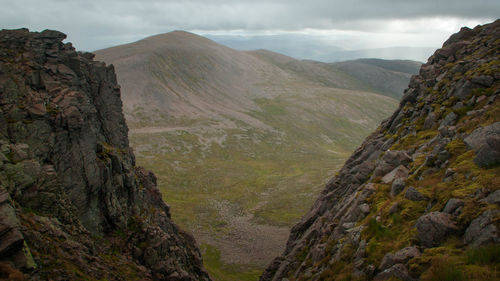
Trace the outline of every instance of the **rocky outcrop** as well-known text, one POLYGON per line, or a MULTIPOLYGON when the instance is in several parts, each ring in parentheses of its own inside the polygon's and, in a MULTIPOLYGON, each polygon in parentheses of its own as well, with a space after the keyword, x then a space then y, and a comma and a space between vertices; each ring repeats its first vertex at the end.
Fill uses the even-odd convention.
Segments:
POLYGON ((48 30, 38 33, 21 30, 0 30, 0 264, 0 274, 8 276, 7 269, 34 280, 210 280, 203 268, 200 254, 192 237, 178 228, 171 220, 168 206, 163 202, 153 174, 135 166, 135 159, 128 143, 128 129, 123 116, 120 92, 113 67, 93 60, 93 54, 76 52, 70 43, 62 43, 66 36, 60 32, 48 30))
POLYGON ((465 256, 473 256, 474 251, 492 251, 498 248, 498 207, 497 193, 500 188, 497 178, 500 171, 497 140, 500 115, 500 19, 493 23, 472 29, 464 28, 444 43, 422 67, 419 75, 413 76, 396 112, 388 119, 355 151, 335 177, 331 179, 311 209, 292 230, 284 253, 272 262, 261 277, 261 281, 304 280, 386 280, 393 278, 408 280, 441 280, 439 276, 454 274, 473 279, 496 278, 487 261, 480 263, 471 258, 464 264, 465 256), (469 271, 469 264, 474 264, 474 271, 469 271), (452 268, 454 272, 445 272, 445 268, 452 268), (361 203, 365 212, 359 211, 361 203))

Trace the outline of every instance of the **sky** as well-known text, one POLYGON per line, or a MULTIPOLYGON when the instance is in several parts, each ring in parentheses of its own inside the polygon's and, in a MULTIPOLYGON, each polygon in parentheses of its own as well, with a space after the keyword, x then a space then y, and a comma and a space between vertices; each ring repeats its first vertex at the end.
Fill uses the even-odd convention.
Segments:
POLYGON ((500 17, 500 0, 351 0, 347 1, 329 0, 179 0, 44 0, 0 0, 0 28, 7 29, 26 27, 33 31, 41 31, 45 29, 54 29, 66 33, 70 42, 79 50, 91 51, 103 48, 131 42, 153 35, 176 30, 184 30, 203 35, 236 35, 241 36, 295 34, 315 36, 335 45, 348 50, 400 46, 423 47, 439 47, 452 33, 456 32, 463 26, 471 27, 490 22, 500 17))

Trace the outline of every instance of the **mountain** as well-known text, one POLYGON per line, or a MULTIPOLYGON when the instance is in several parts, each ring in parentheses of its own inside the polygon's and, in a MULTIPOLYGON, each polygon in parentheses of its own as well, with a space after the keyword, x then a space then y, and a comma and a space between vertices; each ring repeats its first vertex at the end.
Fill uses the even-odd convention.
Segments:
POLYGON ((265 49, 284 54, 299 59, 315 60, 327 63, 365 58, 374 58, 391 60, 398 59, 409 59, 417 61, 423 61, 436 49, 433 47, 396 47, 363 49, 347 50, 339 47, 324 36, 305 35, 297 34, 265 35, 248 36, 230 35, 214 35, 206 34, 204 36, 216 42, 238 50, 248 50, 265 49))
MULTIPOLYGON (((206 268, 215 280, 256 280, 271 259, 283 251, 289 229, 308 209, 326 181, 341 165, 362 139, 396 108, 397 101, 390 92, 375 90, 376 84, 361 80, 328 64, 310 61, 302 61, 270 51, 237 51, 190 33, 178 31, 147 38, 134 43, 97 51, 97 58, 115 66, 121 88, 125 114, 130 130, 129 135, 139 164, 155 172, 164 198, 171 207, 174 220, 200 240, 206 268)), ((393 74, 395 70, 379 67, 379 70, 407 83, 410 77, 393 74)), ((402 63, 395 62, 394 69, 402 63)))
POLYGON ((292 228, 285 251, 270 264, 260 280, 498 280, 500 241, 500 184, 498 180, 500 173, 500 19, 493 23, 469 29, 464 27, 445 42, 420 69, 420 74, 412 78, 398 109, 376 129, 350 157, 338 174, 330 180, 308 213, 292 228))
POLYGON ((67 35, 50 29, 39 33, 20 30, 0 30, 0 279, 6 280, 128 280, 211 280, 203 267, 200 252, 193 237, 176 226, 171 220, 169 208, 163 201, 157 188, 155 175, 135 165, 135 157, 129 145, 128 130, 123 114, 120 92, 113 67, 93 60, 94 54, 76 52, 70 43, 61 43, 67 35))
POLYGON ((409 80, 411 76, 418 73, 421 63, 407 60, 396 60, 368 59, 359 59, 357 60, 340 62, 329 64, 329 66, 345 73, 369 85, 370 89, 377 92, 386 94, 399 100, 402 96, 403 92, 406 88, 409 80))

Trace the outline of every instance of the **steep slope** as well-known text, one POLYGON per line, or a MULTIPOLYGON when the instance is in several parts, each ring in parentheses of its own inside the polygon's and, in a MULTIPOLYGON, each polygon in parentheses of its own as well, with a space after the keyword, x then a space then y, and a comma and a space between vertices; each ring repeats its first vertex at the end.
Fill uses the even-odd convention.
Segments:
POLYGON ((450 37, 420 70, 420 74, 413 77, 397 111, 379 127, 350 157, 336 177, 330 180, 309 212, 293 227, 284 254, 273 261, 262 276, 262 280, 499 280, 500 227, 499 223, 500 165, 500 19, 493 23, 471 29, 465 28, 450 37))
POLYGON ((99 51, 97 57, 115 66, 123 95, 127 123, 131 127, 130 138, 139 163, 157 174, 160 190, 171 207, 174 220, 193 233, 201 245, 207 268, 216 280, 256 280, 271 259, 283 251, 289 229, 308 209, 327 180, 369 132, 397 106, 397 100, 367 91, 360 81, 339 71, 325 69, 311 62, 302 62, 289 57, 266 51, 241 52, 224 47, 204 38, 185 32, 173 32, 152 37, 130 44, 99 51))
POLYGON ((170 219, 169 207, 163 202, 156 186, 156 177, 151 173, 135 165, 135 158, 129 146, 120 93, 113 67, 92 60, 93 54, 76 52, 70 43, 62 44, 65 34, 48 30, 38 33, 21 30, 0 30, 0 277, 4 280, 23 280, 23 274, 31 280, 209 280, 208 274, 204 271, 200 253, 192 236, 180 230, 170 219))

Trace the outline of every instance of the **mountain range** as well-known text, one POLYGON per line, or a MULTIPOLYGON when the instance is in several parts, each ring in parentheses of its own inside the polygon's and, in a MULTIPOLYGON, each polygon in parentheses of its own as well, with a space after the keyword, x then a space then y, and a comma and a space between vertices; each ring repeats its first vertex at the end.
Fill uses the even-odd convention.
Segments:
POLYGON ((433 47, 407 47, 403 46, 397 47, 375 48, 367 48, 363 46, 353 49, 346 49, 336 46, 334 42, 329 42, 325 36, 321 36, 294 34, 243 36, 235 35, 216 35, 206 34, 204 36, 216 42, 238 50, 245 50, 266 49, 300 59, 314 60, 328 63, 363 58, 374 58, 390 60, 398 59, 420 61, 425 61, 432 53, 436 49, 433 47))
POLYGON ((268 262, 282 251, 289 228, 309 207, 325 182, 369 132, 394 109, 412 74, 417 73, 420 63, 411 61, 360 60, 331 64, 297 59, 266 50, 238 51, 191 33, 178 31, 147 38, 138 42, 97 51, 96 58, 114 65, 121 88, 125 116, 130 129, 129 135, 139 164, 154 171, 158 177, 160 190, 171 207, 174 219, 184 228, 192 232, 201 244, 207 268, 213 277, 219 280, 255 280, 268 262))

